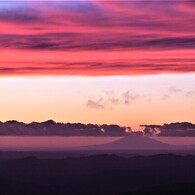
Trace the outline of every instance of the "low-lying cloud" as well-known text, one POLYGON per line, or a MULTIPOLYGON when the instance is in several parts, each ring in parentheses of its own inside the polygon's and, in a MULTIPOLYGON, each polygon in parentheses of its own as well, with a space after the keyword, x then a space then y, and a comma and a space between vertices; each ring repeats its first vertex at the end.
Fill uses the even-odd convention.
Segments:
POLYGON ((0 122, 0 135, 3 136, 35 136, 125 136, 130 135, 131 131, 131 127, 122 127, 118 125, 112 124, 109 125, 105 124, 101 125, 93 124, 71 123, 58 123, 52 120, 47 120, 49 121, 41 122, 33 122, 28 124, 26 123, 15 121, 0 122))
POLYGON ((178 123, 173 123, 161 125, 142 125, 140 126, 144 127, 144 131, 143 129, 144 135, 151 136, 161 136, 178 137, 195 137, 195 124, 194 124, 187 122, 176 122, 178 123))
POLYGON ((156 136, 179 137, 195 137, 195 124, 187 122, 179 122, 161 125, 140 125, 144 128, 143 131, 132 131, 131 127, 127 127, 121 126, 114 124, 104 124, 100 125, 94 124, 70 123, 62 123, 51 120, 40 122, 25 123, 12 120, 13 121, 0 122, 0 136, 97 136, 101 137, 106 136, 156 136))

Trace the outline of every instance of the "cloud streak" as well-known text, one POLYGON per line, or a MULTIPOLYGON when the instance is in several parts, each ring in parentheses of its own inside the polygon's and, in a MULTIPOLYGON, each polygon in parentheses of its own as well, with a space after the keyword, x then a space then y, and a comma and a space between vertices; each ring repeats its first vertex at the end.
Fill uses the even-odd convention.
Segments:
MULTIPOLYGON (((76 59, 74 58, 69 61, 64 61, 63 59, 59 59, 56 61, 52 61, 34 60, 31 55, 32 60, 23 60, 15 61, 8 59, 0 62, 0 75, 34 75, 38 74, 45 75, 69 75, 96 76, 119 75, 137 75, 150 74, 173 73, 182 73, 195 72, 195 61, 188 61, 189 64, 184 67, 183 62, 178 61, 172 62, 165 62, 163 58, 161 62, 156 62, 153 60, 147 60, 149 59, 138 61, 134 60, 130 61, 107 60, 103 61, 104 60, 80 61, 73 61, 76 59)), ((47 57, 50 58, 50 56, 47 57)))
POLYGON ((46 34, 31 35, 1 34, 0 39, 0 47, 3 48, 19 49, 28 50, 59 50, 66 51, 101 50, 105 51, 108 50, 141 50, 148 49, 152 50, 156 49, 159 50, 186 49, 195 49, 195 36, 189 37, 167 37, 161 38, 149 36, 150 35, 144 36, 137 36, 133 34, 127 33, 112 33, 110 36, 106 33, 99 34, 101 33, 44 33, 46 34))
POLYGON ((149 3, 145 1, 78 1, 43 2, 15 2, 0 2, 0 21, 1 25, 0 34, 0 59, 4 60, 0 64, 0 75, 22 74, 41 75, 61 74, 74 75, 133 75, 137 74, 142 75, 148 74, 175 73, 194 72, 195 62, 194 54, 195 52, 195 7, 193 1, 179 1, 175 2, 163 1, 153 1, 149 3), (14 67, 9 65, 14 63, 14 67), (28 60, 24 60, 25 56, 28 60))

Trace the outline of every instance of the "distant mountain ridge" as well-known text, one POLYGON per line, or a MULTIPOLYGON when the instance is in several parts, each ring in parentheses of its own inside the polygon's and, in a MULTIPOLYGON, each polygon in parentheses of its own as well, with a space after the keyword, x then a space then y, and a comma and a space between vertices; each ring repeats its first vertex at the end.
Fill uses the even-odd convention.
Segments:
POLYGON ((162 143, 163 142, 157 141, 155 140, 145 136, 139 136, 134 135, 130 136, 124 137, 111 143, 109 143, 105 146, 108 148, 123 149, 144 149, 155 149, 164 148, 168 148, 170 145, 162 143))
POLYGON ((161 142, 145 136, 130 135, 125 137, 124 137, 112 142, 104 144, 80 147, 81 149, 92 150, 132 150, 149 149, 166 149, 170 148, 170 145, 166 144, 161 142))
POLYGON ((110 143, 103 144, 97 145, 87 146, 83 146, 79 148, 76 149, 80 150, 184 150, 195 149, 195 145, 183 145, 179 146, 166 144, 146 136, 130 135, 128 136, 127 136, 117 140, 110 143))

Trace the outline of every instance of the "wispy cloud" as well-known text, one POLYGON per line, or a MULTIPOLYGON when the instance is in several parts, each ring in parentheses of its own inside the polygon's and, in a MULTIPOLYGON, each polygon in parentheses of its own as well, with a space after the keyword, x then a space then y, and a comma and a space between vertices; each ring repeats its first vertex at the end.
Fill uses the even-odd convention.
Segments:
POLYGON ((166 100, 179 93, 183 92, 183 90, 174 86, 170 86, 167 90, 167 93, 162 96, 162 100, 166 100))
POLYGON ((104 109, 105 107, 103 98, 101 98, 99 99, 95 101, 96 100, 91 100, 91 99, 87 101, 87 107, 94 109, 104 109))
POLYGON ((125 94, 124 92, 122 96, 124 104, 128 105, 129 104, 136 100, 139 96, 138 94, 131 90, 126 91, 125 94))
POLYGON ((177 93, 182 92, 182 89, 178 88, 174 86, 172 86, 169 88, 169 92, 172 93, 177 93))
POLYGON ((139 94, 136 92, 132 90, 128 90, 124 92, 121 94, 115 95, 114 91, 106 90, 104 92, 104 97, 102 97, 96 100, 93 99, 89 99, 87 102, 87 107, 95 109, 101 109, 112 108, 112 110, 115 106, 122 105, 128 105, 132 103, 138 99, 139 98, 139 94))
POLYGON ((194 97, 195 97, 195 90, 192 90, 187 92, 186 91, 185 96, 189 98, 194 97))

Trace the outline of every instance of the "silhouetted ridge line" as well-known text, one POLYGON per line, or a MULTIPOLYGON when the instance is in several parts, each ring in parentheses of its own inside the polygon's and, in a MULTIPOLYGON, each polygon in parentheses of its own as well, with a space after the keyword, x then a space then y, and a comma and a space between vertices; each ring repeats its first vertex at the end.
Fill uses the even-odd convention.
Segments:
POLYGON ((96 145, 84 146, 79 148, 82 150, 159 150, 170 149, 174 147, 156 140, 150 138, 145 136, 134 135, 130 135, 119 139, 110 143, 96 145))

